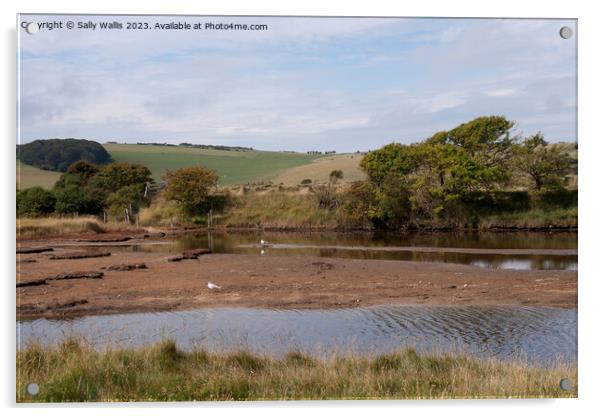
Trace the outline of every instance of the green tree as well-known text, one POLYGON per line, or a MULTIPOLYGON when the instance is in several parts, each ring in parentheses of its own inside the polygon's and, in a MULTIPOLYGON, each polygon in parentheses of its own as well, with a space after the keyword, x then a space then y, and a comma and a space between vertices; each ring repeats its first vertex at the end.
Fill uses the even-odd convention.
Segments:
POLYGON ((55 212, 62 214, 69 214, 73 213, 86 214, 98 214, 101 210, 101 205, 99 201, 94 199, 92 196, 83 189, 75 187, 67 187, 67 188, 56 190, 56 201, 55 212))
POLYGON ((39 167, 43 169, 63 172, 67 171, 68 167, 79 160, 84 160, 92 163, 101 164, 109 163, 111 159, 105 148, 100 144, 94 141, 79 139, 51 139, 47 140, 36 140, 29 143, 17 146, 17 156, 23 163, 39 167))
POLYGON ((17 216, 37 216, 51 213, 55 210, 56 199, 52 192, 46 190, 40 187, 32 187, 17 192, 16 199, 16 206, 17 216))
POLYGON ((370 181, 378 185, 382 183, 386 177, 391 175, 399 177, 407 175, 416 170, 421 165, 420 153, 417 145, 404 145, 397 143, 391 143, 375 151, 373 151, 364 156, 359 166, 366 172, 370 181))
POLYGON ((122 163, 112 163, 102 167, 99 171, 90 181, 90 185, 96 188, 100 188, 108 192, 115 192, 124 187, 137 184, 145 184, 152 181, 151 172, 146 166, 140 164, 122 163))
POLYGON ((527 138, 521 143, 515 147, 515 165, 518 170, 528 176, 534 189, 538 191, 544 189, 556 189, 561 187, 563 182, 570 171, 574 159, 559 147, 548 144, 540 132, 527 138))
POLYGON ((79 160, 70 165, 65 172, 54 185, 54 189, 63 189, 71 186, 80 187, 85 187, 91 178, 95 176, 99 171, 98 166, 83 160, 79 160))
POLYGON ((203 214, 207 212, 209 208, 207 204, 210 200, 211 191, 216 187, 219 179, 217 173, 202 166, 196 166, 194 167, 181 168, 174 171, 168 170, 163 178, 167 183, 165 194, 165 199, 175 201, 185 209, 189 214, 203 214))
POLYGON ((132 210, 128 213, 131 215, 138 211, 143 204, 144 184, 133 184, 121 188, 116 192, 113 193, 108 196, 105 204, 109 215, 115 217, 124 217, 125 209, 132 210))
POLYGON ((367 174, 369 182, 375 187, 374 194, 377 207, 376 214, 380 222, 390 228, 394 228, 426 220, 438 220, 447 221, 458 218, 462 201, 475 192, 487 192, 502 188, 510 180, 510 162, 513 155, 512 150, 517 138, 510 136, 514 123, 500 116, 478 117, 451 130, 439 132, 421 143, 406 145, 392 143, 368 154, 362 159, 360 166, 367 174))

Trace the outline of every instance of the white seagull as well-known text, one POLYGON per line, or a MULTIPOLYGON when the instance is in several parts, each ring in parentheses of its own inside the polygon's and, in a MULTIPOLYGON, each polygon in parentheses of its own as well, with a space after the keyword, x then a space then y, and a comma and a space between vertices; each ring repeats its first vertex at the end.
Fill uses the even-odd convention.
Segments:
POLYGON ((261 241, 260 239, 260 243, 262 247, 268 247, 270 243, 269 242, 262 239, 261 241))
POLYGON ((207 288, 208 287, 210 289, 221 289, 221 287, 211 282, 208 282, 207 288))

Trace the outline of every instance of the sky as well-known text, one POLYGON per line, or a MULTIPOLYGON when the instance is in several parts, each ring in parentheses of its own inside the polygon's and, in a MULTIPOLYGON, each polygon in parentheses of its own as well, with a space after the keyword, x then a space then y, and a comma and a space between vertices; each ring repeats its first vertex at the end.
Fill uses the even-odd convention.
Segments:
POLYGON ((18 30, 18 139, 21 144, 37 139, 76 137, 100 141, 189 143, 246 146, 264 150, 327 151, 347 152, 372 150, 391 142, 414 143, 482 115, 502 115, 516 122, 514 134, 526 136, 540 131, 549 142, 576 141, 576 35, 567 40, 559 36, 560 27, 567 26, 576 31, 575 20, 361 18, 84 16, 50 16, 20 15, 21 22, 63 22, 63 29, 42 29, 32 36, 23 29, 18 30), (265 24, 269 28, 265 31, 125 29, 126 22, 161 23, 177 22, 265 24), (124 30, 65 29, 66 21, 77 23, 122 22, 124 30))

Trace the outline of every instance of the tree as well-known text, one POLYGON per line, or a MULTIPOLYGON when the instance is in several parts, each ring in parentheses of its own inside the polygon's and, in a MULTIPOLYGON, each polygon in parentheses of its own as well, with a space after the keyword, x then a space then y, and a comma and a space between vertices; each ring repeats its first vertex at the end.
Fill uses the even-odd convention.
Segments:
POLYGON ((194 166, 196 167, 181 168, 174 171, 168 170, 163 178, 167 183, 165 190, 165 199, 175 201, 185 209, 189 214, 203 214, 209 211, 210 207, 208 204, 210 197, 211 190, 217 186, 219 177, 215 172, 202 166, 194 166))
POLYGON ((88 184, 89 180, 97 174, 99 170, 98 166, 82 160, 79 160, 70 165, 65 172, 54 185, 54 189, 63 189, 72 186, 84 188, 88 184))
POLYGON ((145 184, 152 181, 151 172, 146 166, 140 164, 122 163, 111 163, 101 168, 95 176, 91 179, 90 184, 93 187, 100 188, 108 192, 115 192, 124 187, 137 184, 145 184))
POLYGON ((23 163, 36 166, 42 169, 56 171, 65 172, 71 164, 80 160, 102 165, 111 162, 110 156, 103 146, 94 141, 79 139, 50 139, 48 140, 36 140, 32 142, 18 146, 17 151, 17 156, 23 163))
POLYGON ((16 204, 17 216, 37 216, 51 213, 55 210, 56 199, 52 193, 38 186, 18 191, 16 197, 16 204))
POLYGON ((130 215, 138 211, 143 202, 144 184, 133 184, 121 188, 116 192, 109 195, 105 204, 108 210, 108 214, 115 217, 123 217, 126 207, 129 211, 131 209, 130 215))
POLYGON ((404 176, 414 171, 421 163, 419 152, 417 150, 417 145, 404 145, 397 143, 391 143, 375 151, 369 153, 360 161, 360 166, 366 173, 370 181, 376 184, 382 183, 388 175, 404 176))
POLYGON ((56 201, 55 212, 62 214, 69 214, 73 213, 86 214, 98 214, 101 210, 101 205, 99 201, 95 199, 83 189, 75 187, 68 187, 56 191, 56 201))
POLYGON ((559 188, 570 171, 573 161, 571 157, 559 147, 548 144, 540 132, 527 138, 520 144, 515 147, 515 165, 518 170, 528 176, 535 190, 559 188))
POLYGON ((70 165, 67 170, 67 173, 72 174, 79 174, 82 178, 87 180, 98 173, 99 169, 97 165, 88 162, 84 160, 79 160, 70 165))
POLYGON ((513 155, 512 150, 517 139, 510 134, 515 124, 501 116, 478 117, 470 122, 464 123, 449 131, 438 132, 423 142, 409 145, 392 143, 366 155, 359 164, 366 173, 369 181, 375 188, 374 192, 377 208, 376 215, 380 222, 391 228, 422 220, 441 220, 446 221, 458 218, 458 206, 473 193, 494 191, 507 184, 510 178, 510 163, 513 155))

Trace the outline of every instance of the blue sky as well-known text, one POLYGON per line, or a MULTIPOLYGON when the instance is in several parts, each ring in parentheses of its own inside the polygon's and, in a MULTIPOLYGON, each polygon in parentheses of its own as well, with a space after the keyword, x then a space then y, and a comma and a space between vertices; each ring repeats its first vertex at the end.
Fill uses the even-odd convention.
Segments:
POLYGON ((481 115, 504 115, 517 123, 516 133, 526 135, 541 131, 549 141, 576 140, 575 37, 565 41, 557 34, 561 26, 576 27, 573 20, 298 18, 136 17, 24 16, 22 21, 141 21, 166 23, 172 21, 268 24, 268 31, 138 31, 42 30, 34 36, 19 31, 19 132, 21 144, 38 138, 73 137, 134 143, 138 141, 183 142, 248 146, 269 150, 325 150, 350 151, 374 149, 392 141, 411 143, 481 115))

